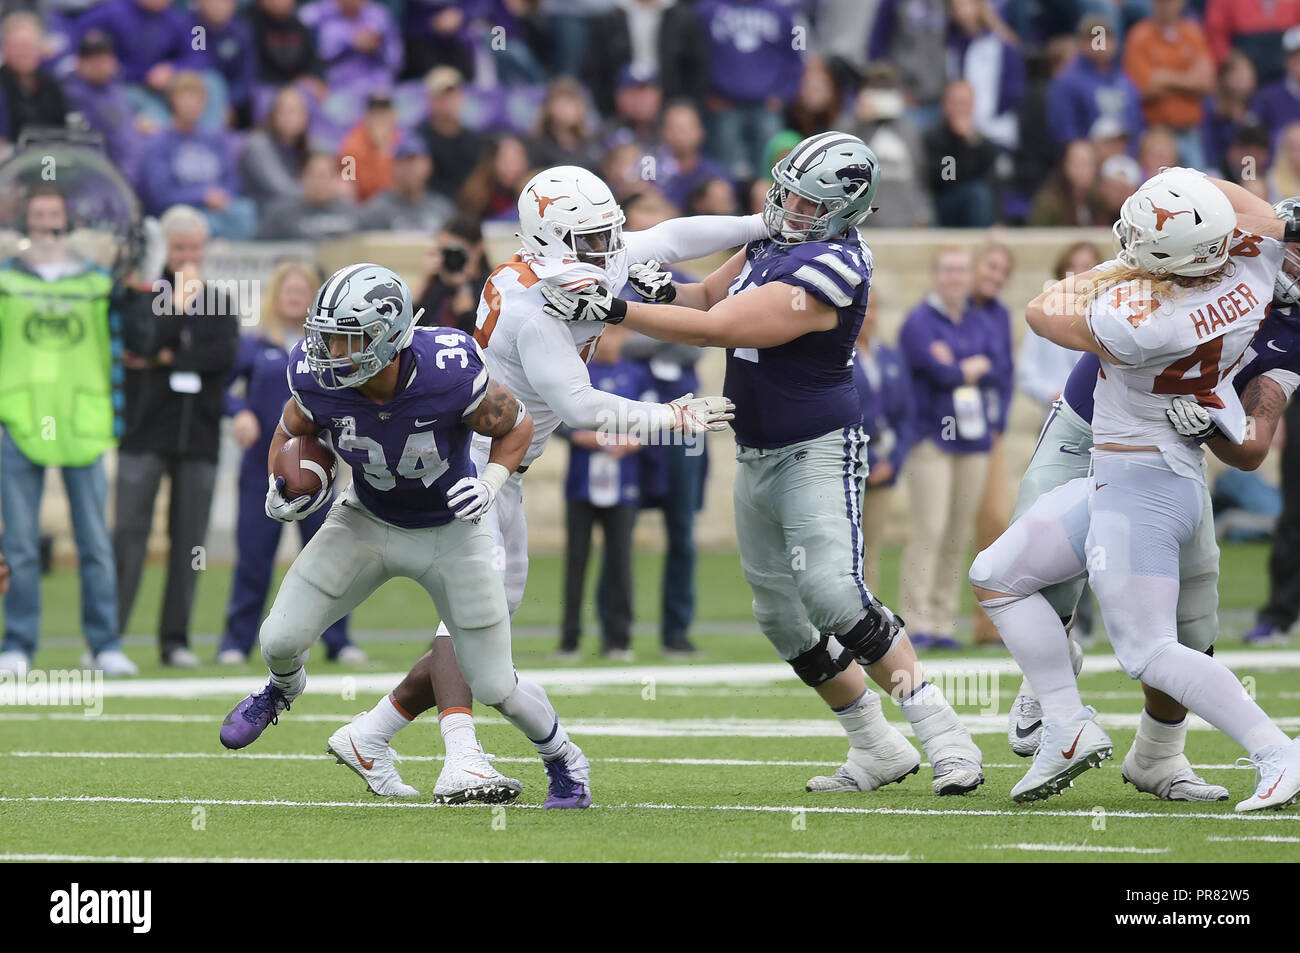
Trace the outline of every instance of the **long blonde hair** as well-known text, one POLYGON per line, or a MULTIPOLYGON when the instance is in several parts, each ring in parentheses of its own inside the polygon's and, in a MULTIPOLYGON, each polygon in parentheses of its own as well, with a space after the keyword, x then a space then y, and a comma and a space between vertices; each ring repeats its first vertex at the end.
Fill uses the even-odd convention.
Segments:
POLYGON ((1138 280, 1143 283, 1143 298, 1149 298, 1161 303, 1174 300, 1185 293, 1211 287, 1228 275, 1228 262, 1225 265, 1210 275, 1194 276, 1169 275, 1156 277, 1138 268, 1122 267, 1107 272, 1096 280, 1082 295, 1083 304, 1088 305, 1107 291, 1119 285, 1138 280))
POLYGON ((281 286, 288 276, 296 272, 307 278, 309 286, 316 288, 322 281, 322 276, 315 265, 305 260, 289 259, 280 262, 275 266, 266 282, 266 296, 260 309, 258 330, 264 336, 280 346, 285 345, 285 335, 282 317, 276 312, 278 298, 281 286))

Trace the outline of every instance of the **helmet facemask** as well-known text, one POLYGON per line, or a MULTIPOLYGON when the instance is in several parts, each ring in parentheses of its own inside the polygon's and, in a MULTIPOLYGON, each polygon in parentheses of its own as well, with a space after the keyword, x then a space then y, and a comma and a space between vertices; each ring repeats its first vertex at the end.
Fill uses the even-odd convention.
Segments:
POLYGON ((340 390, 358 386, 378 374, 385 365, 375 350, 388 326, 384 320, 377 318, 362 325, 352 323, 344 324, 310 315, 305 326, 304 350, 309 367, 320 386, 327 390, 340 390), (334 356, 330 346, 341 338, 346 342, 346 353, 340 357, 334 356))
MULTIPOLYGON (((829 217, 846 203, 840 202, 834 207, 830 207, 833 201, 824 201, 798 191, 791 187, 782 185, 778 180, 770 187, 765 200, 763 212, 764 223, 774 241, 782 245, 790 245, 804 242, 824 240, 829 237, 829 217), (788 210, 786 204, 792 194, 816 204, 816 214, 801 213, 788 210)), ((777 171, 774 167, 772 176, 777 177, 777 171)))
POLYGON ((622 222, 618 221, 610 225, 594 230, 578 232, 570 231, 561 239, 572 251, 574 257, 578 260, 601 268, 612 280, 616 280, 625 273, 626 246, 622 234, 622 222))

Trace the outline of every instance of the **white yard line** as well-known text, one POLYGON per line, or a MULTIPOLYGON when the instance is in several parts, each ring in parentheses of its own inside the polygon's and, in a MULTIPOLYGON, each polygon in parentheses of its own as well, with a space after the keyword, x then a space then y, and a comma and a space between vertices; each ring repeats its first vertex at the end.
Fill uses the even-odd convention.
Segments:
MULTIPOLYGON (((931 817, 1065 817, 1091 819, 1095 816, 1092 810, 1055 810, 1032 807, 1020 810, 977 809, 971 810, 791 805, 721 805, 623 802, 616 804, 597 804, 595 808, 607 810, 651 810, 797 814, 826 814, 931 817)), ((203 798, 155 798, 93 795, 61 796, 0 796, 0 803, 53 804, 113 804, 159 806, 185 805, 290 808, 351 808, 400 810, 496 808, 500 805, 479 804, 443 805, 424 801, 398 800, 332 801, 259 800, 203 798)), ((1124 810, 1107 812, 1106 819, 1209 820, 1245 822, 1300 822, 1300 813, 1258 812, 1249 815, 1234 813, 1167 813, 1124 810)), ((539 810, 542 805, 514 803, 508 809, 539 810)))
POLYGON ((1220 836, 1208 836, 1206 840, 1212 842, 1257 842, 1280 843, 1291 843, 1300 844, 1300 837, 1278 836, 1261 835, 1263 836, 1256 836, 1226 837, 1220 836))
POLYGON ((1030 852, 1095 853, 1158 854, 1168 853, 1171 848, 1144 848, 1133 846, 1114 846, 1051 844, 1028 842, 1011 844, 982 845, 980 849, 991 850, 1014 850, 1030 852))
POLYGON ((722 859, 743 858, 776 859, 854 861, 919 861, 925 858, 919 855, 901 854, 860 854, 825 852, 764 852, 762 853, 731 853, 722 855, 722 859))
MULTIPOLYGON (((308 858, 226 857, 136 856, 42 853, 0 853, 0 862, 91 862, 136 864, 142 863, 301 863, 341 864, 404 863, 493 863, 489 860, 467 859, 448 860, 430 859, 409 860, 388 858, 361 859, 349 858, 334 859, 308 858)), ((544 863, 542 860, 512 860, 511 863, 544 863)))

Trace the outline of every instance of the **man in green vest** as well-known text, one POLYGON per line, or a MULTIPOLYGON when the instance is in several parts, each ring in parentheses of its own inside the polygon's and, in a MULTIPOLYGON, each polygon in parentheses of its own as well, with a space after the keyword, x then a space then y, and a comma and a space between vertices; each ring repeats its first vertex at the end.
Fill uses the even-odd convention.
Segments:
POLYGON ((88 663, 110 675, 133 675, 138 670, 123 652, 117 617, 117 597, 112 542, 106 522, 108 487, 101 456, 115 443, 115 328, 110 303, 112 281, 106 272, 73 252, 67 244, 68 212, 64 197, 53 187, 40 187, 28 195, 22 215, 26 233, 22 252, 0 265, 0 425, 0 513, 4 521, 3 548, 11 568, 11 585, 4 597, 4 633, 0 648, 0 672, 25 674, 39 642, 41 604, 39 540, 39 514, 46 467, 59 466, 67 496, 80 569, 82 625, 89 648, 88 663))

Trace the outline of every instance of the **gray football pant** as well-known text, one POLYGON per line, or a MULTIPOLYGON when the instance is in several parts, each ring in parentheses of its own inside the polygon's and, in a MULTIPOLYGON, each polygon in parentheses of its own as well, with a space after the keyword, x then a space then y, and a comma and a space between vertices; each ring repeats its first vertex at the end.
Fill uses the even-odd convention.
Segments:
MULTIPOLYGON (((1178 642, 1203 652, 1212 645, 1218 633, 1217 605, 1218 601, 1219 550, 1215 534, 1209 488, 1204 486, 1201 517, 1192 537, 1181 546, 1179 554, 1179 591, 1177 609, 1177 635, 1178 642)), ((1058 399, 1043 430, 1031 461, 1022 479, 1013 520, 1017 519, 1042 495, 1074 479, 1089 475, 1093 438, 1090 426, 1063 401, 1058 399)), ((1058 615, 1066 619, 1075 611, 1086 580, 1086 574, 1077 578, 1045 588, 1041 591, 1058 615)))
POLYGON ((789 661, 815 646, 823 632, 836 632, 860 615, 871 597, 863 579, 863 541, 860 526, 867 437, 855 426, 773 451, 739 447, 737 453, 738 468, 733 491, 736 527, 743 573, 753 592, 753 610, 757 622, 782 659, 789 661))

